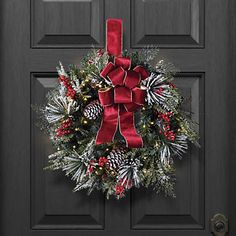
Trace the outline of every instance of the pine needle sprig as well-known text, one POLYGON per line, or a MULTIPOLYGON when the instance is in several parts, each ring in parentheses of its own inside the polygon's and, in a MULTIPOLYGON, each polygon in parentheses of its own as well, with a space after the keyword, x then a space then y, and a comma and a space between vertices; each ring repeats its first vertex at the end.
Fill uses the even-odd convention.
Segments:
POLYGON ((156 104, 163 108, 164 110, 168 111, 172 111, 173 113, 177 113, 177 108, 181 100, 181 98, 179 94, 174 91, 168 83, 165 83, 170 79, 162 74, 160 74, 152 73, 149 77, 142 81, 142 85, 146 88, 147 94, 146 100, 147 100, 148 105, 151 105, 156 104))
POLYGON ((53 95, 55 96, 51 96, 49 101, 45 109, 45 116, 49 123, 54 123, 59 121, 63 119, 67 116, 69 116, 78 111, 79 107, 79 106, 76 101, 73 100, 67 97, 64 97, 60 95, 53 95))
POLYGON ((128 158, 124 160, 120 167, 118 171, 118 180, 120 180, 123 186, 124 184, 127 189, 129 183, 133 183, 135 185, 133 186, 139 187, 141 181, 139 173, 139 169, 141 166, 142 165, 139 159, 128 158))

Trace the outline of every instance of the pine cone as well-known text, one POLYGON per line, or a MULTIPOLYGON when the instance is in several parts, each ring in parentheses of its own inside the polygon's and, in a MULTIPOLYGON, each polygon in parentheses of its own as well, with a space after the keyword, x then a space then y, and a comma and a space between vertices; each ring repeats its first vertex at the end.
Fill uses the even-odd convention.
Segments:
POLYGON ((125 158, 126 152, 124 148, 117 148, 115 149, 114 149, 109 153, 107 157, 108 161, 108 162, 110 169, 118 169, 121 164, 123 163, 125 158))
POLYGON ((86 106, 83 112, 84 116, 88 119, 91 120, 95 120, 100 116, 103 111, 103 108, 99 101, 100 100, 95 100, 93 101, 86 106))

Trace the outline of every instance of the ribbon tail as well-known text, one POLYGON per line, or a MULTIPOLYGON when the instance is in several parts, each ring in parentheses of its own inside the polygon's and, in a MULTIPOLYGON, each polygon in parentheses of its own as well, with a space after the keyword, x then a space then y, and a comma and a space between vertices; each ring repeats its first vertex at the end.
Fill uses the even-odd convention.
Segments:
POLYGON ((116 132, 118 128, 118 105, 116 105, 112 106, 104 107, 103 120, 102 120, 100 128, 97 134, 96 141, 96 145, 112 142, 114 139, 116 132))
POLYGON ((132 112, 126 111, 124 107, 121 104, 120 106, 119 115, 120 127, 120 131, 123 137, 125 138, 127 147, 132 148, 138 148, 143 147, 143 142, 142 138, 137 132, 135 126, 134 117, 134 113, 132 112))

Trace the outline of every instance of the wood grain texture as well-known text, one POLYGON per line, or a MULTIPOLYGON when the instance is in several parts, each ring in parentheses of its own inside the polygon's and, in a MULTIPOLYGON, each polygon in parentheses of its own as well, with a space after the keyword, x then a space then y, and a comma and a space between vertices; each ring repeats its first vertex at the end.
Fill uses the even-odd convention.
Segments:
POLYGON ((132 193, 131 216, 133 229, 204 229, 205 225, 204 219, 205 217, 204 206, 205 208, 204 200, 205 191, 204 184, 204 162, 205 164, 204 155, 204 84, 204 74, 198 73, 179 73, 176 77, 174 82, 180 90, 182 95, 186 98, 183 104, 183 110, 191 114, 193 120, 200 124, 201 130, 199 130, 200 136, 201 150, 191 145, 188 153, 184 157, 183 164, 182 161, 175 160, 176 164, 177 179, 176 194, 177 195, 176 199, 170 199, 157 195, 150 190, 134 191, 132 193))
MULTIPOLYGON (((86 192, 73 193, 72 190, 75 186, 75 183, 70 180, 70 178, 66 178, 62 172, 53 172, 55 173, 43 170, 47 165, 47 156, 54 152, 51 144, 46 134, 45 136, 36 125, 38 121, 36 113, 32 109, 31 116, 31 191, 30 195, 31 207, 31 228, 35 230, 40 229, 46 229, 50 230, 55 229, 104 229, 104 198, 102 194, 97 192, 89 196, 86 195, 86 192)), ((31 104, 41 104, 45 103, 45 97, 48 91, 56 86, 57 82, 57 73, 32 73, 31 78, 31 104)))
POLYGON ((131 10, 132 18, 132 47, 136 48, 141 47, 147 44, 156 45, 161 48, 199 48, 204 47, 204 0, 136 0, 132 0, 131 10))
MULTIPOLYGON (((235 11, 236 13, 236 1, 229 1, 229 13, 230 15, 228 28, 229 30, 228 34, 229 40, 229 49, 231 53, 229 58, 230 68, 230 73, 231 79, 227 89, 232 91, 236 90, 236 48, 236 16, 235 11)), ((230 170, 230 175, 229 186, 235 186, 236 186, 235 170, 236 162, 236 158, 234 158, 236 155, 236 142, 234 132, 229 132, 230 153, 230 167, 229 172, 230 170)), ((229 196, 228 201, 228 205, 230 209, 229 216, 230 222, 229 234, 232 235, 236 234, 236 224, 233 222, 236 222, 236 204, 231 204, 235 201, 236 195, 236 187, 231 187, 229 196)), ((235 129, 236 108, 236 100, 234 94, 230 93, 228 97, 227 103, 229 108, 228 111, 231 115, 228 118, 229 123, 232 124, 232 129, 235 129)))
POLYGON ((104 0, 75 0, 71 1, 61 0, 31 0, 31 44, 33 48, 83 48, 95 46, 103 46, 104 40, 104 0))

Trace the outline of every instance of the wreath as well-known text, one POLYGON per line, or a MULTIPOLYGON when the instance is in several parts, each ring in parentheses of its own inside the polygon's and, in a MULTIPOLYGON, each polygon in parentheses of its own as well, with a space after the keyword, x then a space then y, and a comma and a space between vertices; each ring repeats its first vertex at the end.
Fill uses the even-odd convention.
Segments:
POLYGON ((85 189, 90 193, 96 189, 101 190, 106 193, 107 198, 112 195, 119 199, 125 196, 126 192, 133 187, 145 187, 154 189, 157 193, 162 192, 167 196, 175 196, 174 185, 176 180, 174 165, 175 158, 181 158, 188 148, 189 141, 198 145, 197 124, 192 121, 189 113, 181 109, 183 99, 175 85, 172 83, 175 70, 172 65, 161 60, 154 67, 149 63, 157 57, 158 49, 149 48, 134 52, 122 51, 122 21, 118 19, 107 19, 107 42, 106 51, 92 49, 82 61, 80 66, 70 65, 67 72, 61 63, 57 69, 59 77, 57 87, 48 93, 46 105, 40 108, 42 113, 41 126, 48 134, 57 151, 49 156, 49 164, 45 169, 54 170, 61 170, 76 183, 74 191, 85 189))

